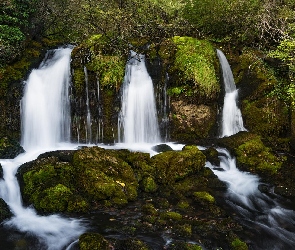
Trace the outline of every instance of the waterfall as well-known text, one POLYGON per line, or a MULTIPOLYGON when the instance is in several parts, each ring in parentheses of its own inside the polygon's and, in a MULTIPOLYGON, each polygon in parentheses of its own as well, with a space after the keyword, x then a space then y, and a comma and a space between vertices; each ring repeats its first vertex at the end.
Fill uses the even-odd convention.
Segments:
POLYGON ((222 127, 220 137, 229 136, 237 133, 240 131, 246 131, 243 125, 243 121, 241 112, 237 105, 238 94, 238 90, 236 88, 232 72, 229 64, 224 54, 219 50, 217 50, 217 54, 220 62, 222 71, 224 87, 225 91, 224 104, 222 112, 222 127))
POLYGON ((30 246, 30 249, 38 249, 59 250, 64 249, 67 245, 76 240, 86 229, 81 220, 63 218, 57 215, 43 216, 39 216, 33 208, 27 208, 23 207, 19 185, 15 176, 18 168, 21 164, 31 161, 37 158, 39 154, 43 153, 49 150, 68 149, 74 150, 77 146, 63 143, 70 141, 70 113, 68 95, 68 91, 70 79, 70 64, 71 48, 65 48, 49 51, 45 59, 41 64, 39 68, 32 71, 26 83, 24 96, 21 102, 22 120, 22 144, 27 153, 22 154, 11 160, 0 160, 3 170, 3 180, 0 180, 0 196, 9 206, 14 216, 9 220, 4 222, 4 226, 16 229, 30 236, 36 236, 39 241, 37 248, 30 246))
POLYGON ((38 69, 34 69, 31 73, 26 83, 24 91, 24 96, 21 102, 21 112, 22 134, 21 143, 25 150, 30 150, 34 148, 54 147, 57 143, 70 140, 70 107, 68 95, 68 92, 70 80, 70 62, 71 48, 64 49, 58 49, 55 51, 49 51, 38 69))
POLYGON ((86 67, 84 66, 85 81, 86 89, 86 110, 87 108, 86 127, 85 129, 86 133, 86 143, 89 143, 89 145, 92 141, 92 137, 91 120, 91 116, 89 102, 89 98, 88 81, 88 72, 86 67))
POLYGON ((294 249, 295 245, 295 211, 287 209, 277 202, 278 198, 273 192, 271 197, 259 191, 259 178, 255 175, 246 172, 242 172, 237 169, 235 160, 226 149, 220 148, 216 148, 219 153, 220 166, 212 165, 209 161, 205 165, 210 168, 219 179, 227 184, 228 189, 225 198, 227 204, 235 210, 235 213, 242 224, 254 231, 257 236, 250 239, 255 244, 252 249, 294 249))
POLYGON ((118 120, 118 134, 119 142, 130 143, 151 143, 160 142, 160 139, 155 100, 153 84, 152 80, 148 73, 146 68, 144 55, 138 54, 132 51, 126 67, 121 101, 122 105, 118 120), (121 131, 122 130, 123 134, 121 137, 121 131))

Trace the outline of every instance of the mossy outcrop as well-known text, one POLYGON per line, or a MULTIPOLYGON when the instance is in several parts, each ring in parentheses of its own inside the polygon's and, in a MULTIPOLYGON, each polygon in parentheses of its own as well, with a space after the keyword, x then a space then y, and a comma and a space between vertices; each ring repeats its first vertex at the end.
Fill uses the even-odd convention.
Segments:
MULTIPOLYGON (((186 146, 180 151, 167 151, 151 157, 148 153, 132 152, 125 150, 108 150, 97 147, 83 148, 76 151, 60 151, 45 153, 32 162, 22 165, 17 172, 24 201, 27 205, 32 204, 41 213, 61 212, 68 213, 80 213, 91 212, 92 216, 103 211, 102 217, 106 220, 106 213, 111 215, 108 222, 104 222, 99 231, 107 235, 110 232, 125 235, 124 239, 105 238, 101 235, 96 233, 86 233, 80 237, 79 244, 81 249, 92 249, 93 244, 100 249, 111 246, 117 249, 144 249, 152 249, 149 242, 142 241, 138 235, 168 232, 180 242, 166 246, 170 249, 181 249, 180 246, 184 246, 188 249, 198 249, 199 245, 183 245, 183 238, 190 239, 205 246, 218 246, 230 249, 231 243, 240 231, 241 227, 231 219, 219 205, 221 200, 222 184, 209 168, 205 167, 206 156, 195 146, 186 146), (221 242, 220 235, 224 236, 221 242), (226 226, 230 223, 231 227, 226 226)), ((95 223, 95 219, 90 221, 95 223)))
POLYGON ((8 206, 3 199, 0 198, 0 223, 1 223, 5 220, 11 218, 12 216, 13 215, 8 206))
MULTIPOLYGON (((24 150, 18 142, 14 139, 8 136, 0 136, 0 159, 10 159, 14 158, 19 154, 24 152, 24 150)), ((1 178, 1 173, 0 176, 1 178)))
POLYGON ((279 150, 289 151, 290 149, 287 142, 291 135, 291 112, 287 91, 285 90, 288 85, 286 77, 284 77, 284 70, 280 62, 266 57, 266 55, 257 50, 249 49, 244 49, 240 55, 229 54, 229 60, 232 64, 232 68, 237 87, 239 90, 241 109, 245 127, 250 131, 261 136, 265 139, 272 148, 276 148, 279 150))

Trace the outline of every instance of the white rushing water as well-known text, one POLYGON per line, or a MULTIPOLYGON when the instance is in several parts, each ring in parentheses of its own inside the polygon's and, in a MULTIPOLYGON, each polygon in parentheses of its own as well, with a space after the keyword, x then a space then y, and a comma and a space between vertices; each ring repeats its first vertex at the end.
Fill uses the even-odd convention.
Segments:
POLYGON ((238 94, 231 69, 229 64, 224 54, 219 50, 217 50, 217 54, 221 65, 222 72, 225 91, 224 104, 222 112, 222 127, 220 137, 229 136, 237 133, 240 131, 246 131, 243 124, 243 121, 241 112, 237 105, 238 94))
POLYGON ((153 143, 160 142, 160 138, 156 108, 153 84, 152 80, 148 73, 146 68, 144 55, 138 54, 132 51, 131 52, 131 56, 126 66, 121 104, 122 105, 118 121, 118 134, 119 142, 123 142, 128 144, 137 143, 153 143))
POLYGON ((10 160, 0 160, 3 170, 3 180, 0 181, 0 195, 9 206, 14 216, 10 220, 5 222, 5 226, 15 228, 29 235, 37 236, 41 245, 38 249, 60 250, 78 238, 86 229, 81 220, 64 218, 57 215, 45 216, 39 216, 33 208, 27 208, 23 206, 19 186, 15 175, 19 166, 24 163, 31 161, 37 158, 39 154, 49 151, 63 149, 73 149, 77 146, 69 144, 61 144, 70 140, 70 114, 68 94, 68 90, 70 79, 70 62, 71 48, 65 48, 49 51, 47 56, 38 69, 32 71, 26 83, 24 95, 21 103, 22 113, 22 144, 26 152, 10 160))
POLYGON ((245 172, 239 171, 236 166, 236 162, 234 157, 232 157, 226 149, 218 148, 217 149, 219 153, 220 166, 215 166, 208 162, 206 164, 220 180, 226 183, 228 188, 226 196, 226 203, 233 208, 241 221, 245 225, 258 235, 257 239, 253 239, 253 244, 250 249, 278 249, 295 249, 295 211, 284 208, 277 200, 278 198, 274 193, 272 198, 259 191, 259 178, 255 175, 245 172))

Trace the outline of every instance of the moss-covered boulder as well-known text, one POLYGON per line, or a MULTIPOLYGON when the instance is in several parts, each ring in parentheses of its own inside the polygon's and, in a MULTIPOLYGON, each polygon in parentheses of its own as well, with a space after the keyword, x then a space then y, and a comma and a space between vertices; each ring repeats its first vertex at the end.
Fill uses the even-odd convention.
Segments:
MULTIPOLYGON (((122 205, 137 198, 138 181, 130 165, 120 158, 120 151, 111 150, 107 150, 97 147, 93 147, 74 151, 59 151, 45 154, 41 156, 36 160, 30 163, 25 164, 19 168, 18 173, 24 200, 28 204, 32 203, 36 209, 42 212, 84 212, 90 209, 95 209, 97 205, 101 204, 108 205, 122 205)), ((147 191, 153 192, 155 183, 151 183, 151 180, 147 179, 146 187, 147 191)))
POLYGON ((13 215, 8 206, 3 199, 0 198, 0 223, 7 219, 11 218, 12 216, 13 215))
POLYGON ((137 192, 138 184, 131 166, 116 155, 116 151, 107 150, 97 147, 92 147, 90 148, 86 148, 75 152, 73 158, 73 165, 79 177, 79 180, 76 186, 83 192, 85 197, 90 200, 110 200, 110 202, 117 204, 124 204, 131 200, 134 200, 137 196, 137 192))
MULTIPOLYGON (((181 37, 177 36, 172 39, 176 46, 177 47, 173 66, 171 69, 171 75, 174 76, 175 84, 180 89, 182 89, 179 94, 183 94, 194 99, 200 98, 201 99, 205 97, 206 101, 212 100, 216 100, 220 91, 220 85, 217 76, 216 70, 218 70, 218 62, 215 49, 213 47, 208 41, 200 40, 190 37, 181 37)), ((198 104, 198 99, 194 101, 198 104)))
POLYGON ((8 136, 1 136, 0 139, 0 159, 9 159, 14 158, 19 154, 24 152, 24 150, 17 141, 13 139, 8 136))
POLYGON ((157 181, 162 184, 171 184, 197 172, 204 168, 205 164, 205 157, 199 149, 195 146, 185 146, 182 151, 176 152, 178 151, 168 151, 157 155, 152 158, 152 163, 154 167, 156 172, 155 176, 157 181))
POLYGON ((110 248, 109 242, 101 235, 97 233, 83 233, 79 238, 79 249, 82 250, 109 250, 110 248))

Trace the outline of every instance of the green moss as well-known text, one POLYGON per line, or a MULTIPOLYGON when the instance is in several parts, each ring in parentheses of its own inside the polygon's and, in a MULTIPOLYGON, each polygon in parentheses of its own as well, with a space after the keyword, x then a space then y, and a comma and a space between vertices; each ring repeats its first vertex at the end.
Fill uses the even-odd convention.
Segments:
POLYGON ((178 85, 189 85, 194 86, 193 91, 197 91, 200 95, 209 98, 216 98, 220 90, 220 87, 216 76, 215 67, 217 60, 216 56, 216 52, 212 45, 208 42, 204 40, 199 40, 189 37, 181 37, 177 36, 173 38, 173 41, 177 47, 176 56, 175 54, 174 70, 178 72, 177 77, 178 85))
POLYGON ((87 68, 95 72, 96 73, 99 80, 100 86, 104 87, 111 88, 119 89, 123 81, 125 70, 125 61, 122 57, 118 56, 114 56, 104 55, 99 54, 93 56, 91 61, 88 65, 87 63, 87 68))
POLYGON ((155 192, 157 189, 158 188, 156 183, 155 182, 154 178, 150 177, 145 177, 147 178, 144 178, 142 182, 143 188, 144 191, 147 192, 155 192))
POLYGON ((84 72, 82 68, 76 68, 75 70, 74 68, 73 78, 74 90, 75 88, 76 95, 80 95, 84 92, 85 80, 85 76, 84 72))
POLYGON ((263 142, 258 138, 256 138, 251 140, 247 141, 241 145, 236 149, 237 159, 239 163, 245 164, 249 166, 252 170, 268 174, 275 174, 281 168, 283 161, 286 161, 285 157, 279 157, 274 155, 268 147, 264 146, 263 142))
POLYGON ((187 146, 181 151, 170 151, 164 152, 153 157, 152 158, 152 165, 156 168, 156 173, 155 177, 158 182, 166 184, 173 184, 175 181, 180 180, 199 171, 204 168, 205 162, 205 156, 201 152, 196 146, 187 146))
POLYGON ((215 201, 214 197, 207 192, 203 191, 199 191, 201 192, 194 192, 194 196, 199 199, 206 201, 210 203, 214 203, 215 201))
POLYGON ((246 243, 237 238, 233 240, 231 244, 233 250, 248 250, 248 247, 246 243))
POLYGON ((161 219, 167 220, 178 221, 182 220, 182 215, 176 212, 168 211, 170 212, 165 212, 161 214, 161 219))
POLYGON ((97 233, 83 233, 79 238, 79 249, 82 250, 109 250, 109 244, 107 240, 101 235, 97 233))

